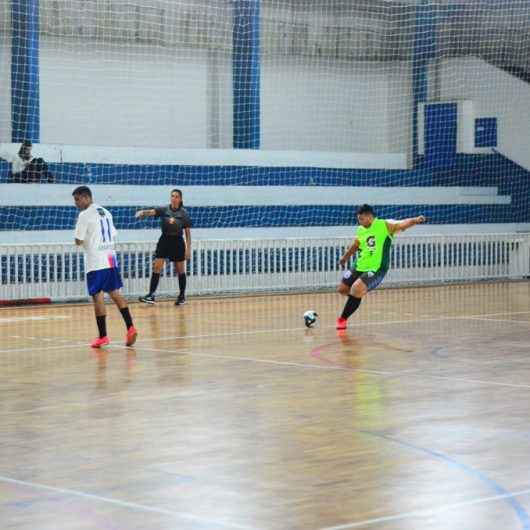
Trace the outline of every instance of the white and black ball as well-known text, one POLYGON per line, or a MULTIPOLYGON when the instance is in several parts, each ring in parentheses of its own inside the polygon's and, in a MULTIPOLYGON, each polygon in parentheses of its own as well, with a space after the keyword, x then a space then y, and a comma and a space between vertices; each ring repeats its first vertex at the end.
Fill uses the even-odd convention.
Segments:
POLYGON ((318 318, 318 314, 313 310, 309 310, 305 312, 303 316, 305 325, 308 328, 310 328, 317 322, 318 318))

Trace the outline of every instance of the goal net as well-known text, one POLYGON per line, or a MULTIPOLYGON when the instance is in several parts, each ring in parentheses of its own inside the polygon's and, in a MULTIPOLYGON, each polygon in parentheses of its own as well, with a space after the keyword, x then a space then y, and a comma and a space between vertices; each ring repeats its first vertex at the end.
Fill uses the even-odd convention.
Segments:
POLYGON ((425 214, 430 222, 416 233, 453 233, 516 232, 530 228, 530 153, 526 146, 530 131, 530 3, 520 0, 447 2, 443 1, 329 0, 8 0, 0 3, 0 175, 0 243, 70 242, 77 213, 70 194, 75 185, 88 184, 97 201, 112 211, 122 241, 155 241, 157 223, 134 218, 136 209, 166 204, 171 188, 181 188, 198 238, 209 239, 315 237, 340 237, 352 235, 357 204, 372 203, 380 217, 397 218, 425 214), (33 142, 30 158, 22 161, 18 152, 24 139, 33 142))

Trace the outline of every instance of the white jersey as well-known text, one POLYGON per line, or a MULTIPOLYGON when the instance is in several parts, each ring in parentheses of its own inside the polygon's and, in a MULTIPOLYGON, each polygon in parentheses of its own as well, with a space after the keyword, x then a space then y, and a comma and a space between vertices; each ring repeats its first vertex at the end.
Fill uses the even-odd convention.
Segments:
POLYGON ((114 242, 117 232, 114 226, 111 213, 102 207, 94 203, 79 214, 75 230, 75 238, 83 241, 83 246, 85 253, 85 268, 86 272, 109 268, 118 267, 116 255, 114 248, 114 242))

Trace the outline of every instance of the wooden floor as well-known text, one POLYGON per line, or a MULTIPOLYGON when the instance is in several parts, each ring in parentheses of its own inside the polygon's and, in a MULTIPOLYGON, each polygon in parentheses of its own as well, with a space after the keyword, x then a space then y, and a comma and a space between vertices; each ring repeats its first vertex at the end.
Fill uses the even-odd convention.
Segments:
POLYGON ((115 308, 109 308, 112 345, 105 352, 92 352, 86 345, 96 332, 91 306, 60 306, 0 310, 0 529, 37 530, 340 529, 417 530, 530 530, 530 283, 495 284, 376 291, 363 303, 348 332, 337 334, 333 322, 342 302, 335 294, 296 295, 216 300, 194 300, 182 308, 166 302, 154 307, 131 305, 140 336, 135 348, 123 347, 123 325, 115 308), (305 330, 301 316, 305 309, 315 309, 321 316, 319 328, 305 330))

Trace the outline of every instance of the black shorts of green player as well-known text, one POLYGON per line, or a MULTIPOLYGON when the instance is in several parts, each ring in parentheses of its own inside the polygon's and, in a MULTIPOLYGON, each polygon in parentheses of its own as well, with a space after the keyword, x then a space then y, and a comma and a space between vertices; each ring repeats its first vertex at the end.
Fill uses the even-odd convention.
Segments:
POLYGON ((389 269, 390 255, 390 251, 392 243, 392 238, 388 237, 387 238, 384 243, 382 260, 380 268, 375 271, 358 271, 355 267, 350 270, 346 270, 343 274, 341 282, 350 287, 360 278, 366 286, 368 291, 371 291, 377 288, 383 281, 389 269))

